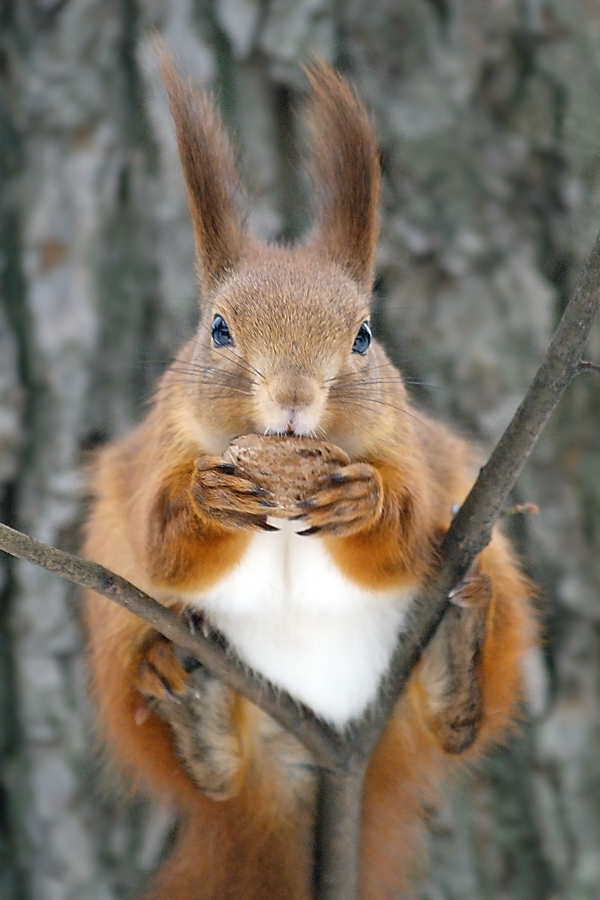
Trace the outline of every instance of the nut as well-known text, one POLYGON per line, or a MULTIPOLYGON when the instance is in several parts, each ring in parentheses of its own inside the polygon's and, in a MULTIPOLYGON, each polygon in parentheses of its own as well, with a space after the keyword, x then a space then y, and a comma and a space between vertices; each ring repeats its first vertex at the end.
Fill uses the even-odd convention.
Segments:
POLYGON ((224 453, 224 458, 249 474, 258 486, 270 491, 281 506, 271 514, 281 517, 290 517, 300 512, 299 504, 309 496, 329 476, 351 462, 345 452, 333 444, 308 438, 285 436, 248 434, 234 439, 224 453))

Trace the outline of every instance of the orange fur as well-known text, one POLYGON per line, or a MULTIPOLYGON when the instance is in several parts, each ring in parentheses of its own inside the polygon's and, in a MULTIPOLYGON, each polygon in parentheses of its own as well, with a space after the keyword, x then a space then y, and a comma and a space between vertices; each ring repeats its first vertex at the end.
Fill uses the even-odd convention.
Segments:
MULTIPOLYGON (((471 452, 463 442, 410 407, 401 378, 375 342, 364 355, 351 351, 356 333, 367 318, 375 247, 378 177, 375 147, 364 109, 342 80, 322 64, 312 70, 317 227, 303 248, 265 247, 248 237, 237 207, 238 185, 231 152, 214 109, 205 97, 198 108, 163 53, 163 62, 189 196, 205 297, 198 332, 160 382, 152 412, 132 433, 100 453, 93 475, 94 502, 87 528, 86 554, 174 608, 183 609, 187 596, 209 589, 233 569, 267 519, 259 500, 238 475, 219 471, 219 456, 235 435, 271 429, 272 409, 289 415, 291 429, 304 434, 301 415, 312 416, 319 434, 347 450, 359 480, 350 486, 332 483, 305 517, 322 530, 321 538, 332 562, 350 581, 370 589, 392 590, 422 585, 435 567, 435 547, 450 523, 452 506, 464 500, 472 478, 471 452), (211 320, 224 316, 236 342, 224 351, 211 341, 211 320)), ((221 803, 206 797, 193 783, 177 754, 168 724, 152 712, 141 726, 134 721, 145 691, 141 670, 154 636, 150 627, 104 598, 91 594, 87 602, 91 679, 102 734, 134 785, 174 802, 182 818, 181 842, 146 894, 148 900, 309 900, 314 783, 306 768, 306 753, 267 723, 266 717, 239 697, 234 706, 232 727, 238 733, 242 758, 239 792, 221 803)), ((435 783, 454 758, 443 750, 428 722, 426 689, 417 668, 370 763, 364 801, 360 872, 362 900, 391 900, 406 884, 414 843, 435 783)), ((478 571, 491 579, 492 596, 481 662, 482 718, 478 738, 465 755, 469 759, 503 733, 513 716, 520 692, 519 662, 534 638, 526 585, 502 536, 497 533, 478 561, 478 571)))

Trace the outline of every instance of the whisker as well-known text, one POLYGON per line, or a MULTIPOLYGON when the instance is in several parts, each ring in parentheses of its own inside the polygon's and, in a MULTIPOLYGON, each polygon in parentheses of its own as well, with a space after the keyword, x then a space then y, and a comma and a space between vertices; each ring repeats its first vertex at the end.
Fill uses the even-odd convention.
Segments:
POLYGON ((207 376, 203 376, 198 373, 190 373, 187 369, 179 370, 175 370, 171 369, 171 375, 186 377, 192 375, 192 379, 188 378, 192 383, 205 386, 212 386, 216 387, 221 386, 227 387, 231 386, 244 391, 244 393, 252 394, 252 391, 245 382, 236 381, 235 379, 217 378, 207 376))
POLYGON ((339 398, 339 402, 342 403, 348 401, 355 404, 360 401, 364 406, 368 408, 369 404, 376 404, 398 411, 402 411, 404 407, 379 399, 356 394, 354 395, 349 395, 339 398))
MULTIPOLYGON (((417 386, 428 387, 437 389, 441 389, 442 385, 416 380, 407 380, 403 379, 402 381, 396 380, 379 379, 375 380, 370 380, 347 384, 349 389, 384 385, 398 385, 402 384, 411 387, 417 386)), ((329 389, 333 390, 341 390, 347 385, 341 380, 340 382, 329 389)))
POLYGON ((372 404, 374 402, 391 409, 416 421, 424 427, 433 432, 433 430, 429 424, 418 416, 404 407, 397 406, 384 401, 373 400, 373 398, 362 400, 352 397, 346 398, 345 396, 343 407, 352 406, 358 409, 372 411, 372 404))
POLYGON ((194 363, 186 360, 176 360, 171 367, 171 371, 175 371, 177 365, 183 370, 193 374, 208 375, 215 378, 226 378, 231 380, 235 379, 239 383, 250 384, 253 380, 237 372, 233 372, 213 366, 209 364, 194 363))
MULTIPOLYGON (((262 372, 253 366, 246 360, 242 357, 228 356, 227 359, 239 367, 245 370, 253 373, 259 377, 264 380, 265 376, 262 372)), ((226 347, 226 352, 229 348, 226 347)))
POLYGON ((186 378, 190 384, 200 384, 210 386, 233 386, 251 393, 252 391, 252 384, 246 379, 227 373, 214 373, 209 370, 191 370, 187 367, 177 368, 173 367, 169 370, 170 378, 166 381, 173 380, 173 378, 181 379, 186 378))
MULTIPOLYGON (((357 371, 338 375, 326 380, 325 383, 330 383, 341 380, 352 378, 359 378, 364 377, 365 371, 357 371)), ((375 366, 369 367, 368 371, 369 373, 380 370, 384 368, 393 368, 397 370, 393 363, 388 362, 375 366)))
MULTIPOLYGON (((236 394, 248 397, 253 397, 252 392, 236 388, 230 385, 217 385, 215 386, 222 390, 225 396, 236 394)), ((174 387, 174 385, 161 385, 158 389, 158 391, 168 391, 170 387, 174 387)), ((200 386, 208 388, 215 387, 213 383, 209 382, 200 383, 200 386)))
MULTIPOLYGON (((244 358, 236 356, 231 349, 231 348, 225 347, 221 348, 221 352, 228 352, 233 355, 227 355, 227 360, 243 370, 249 372, 251 372, 262 379, 265 378, 264 374, 259 370, 253 366, 244 358)), ((200 341, 192 336, 191 341, 199 345, 200 341)))
POLYGON ((178 373, 185 372, 192 375, 209 377, 216 380, 221 379, 234 380, 238 383, 248 385, 252 384, 251 380, 243 376, 236 372, 229 372, 224 370, 213 368, 210 366, 194 366, 183 362, 172 365, 170 371, 178 373))
POLYGON ((227 298, 221 297, 220 298, 219 302, 224 304, 234 316, 237 315, 237 309, 234 308, 232 304, 227 298))
POLYGON ((433 387, 440 388, 439 384, 428 383, 416 378, 412 378, 404 377, 396 368, 393 363, 383 363, 383 364, 369 368, 367 379, 364 381, 365 372, 363 371, 344 373, 325 380, 325 384, 345 383, 352 381, 358 381, 362 384, 388 384, 401 383, 405 385, 433 387), (377 380, 370 377, 374 372, 387 368, 393 368, 397 373, 397 379, 377 380))

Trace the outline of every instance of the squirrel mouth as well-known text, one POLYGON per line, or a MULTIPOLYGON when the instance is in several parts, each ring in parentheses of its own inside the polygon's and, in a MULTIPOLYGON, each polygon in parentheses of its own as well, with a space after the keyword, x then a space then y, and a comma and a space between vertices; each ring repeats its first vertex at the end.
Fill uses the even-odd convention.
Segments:
POLYGON ((268 428, 263 431, 258 431, 255 433, 261 433, 267 435, 272 435, 290 437, 314 437, 316 436, 314 431, 310 431, 302 428, 296 427, 291 423, 286 426, 279 428, 268 428))
POLYGON ((257 424, 262 425, 261 431, 266 434, 274 434, 301 437, 313 437, 319 426, 319 410, 317 404, 299 407, 270 404, 258 417, 257 424))

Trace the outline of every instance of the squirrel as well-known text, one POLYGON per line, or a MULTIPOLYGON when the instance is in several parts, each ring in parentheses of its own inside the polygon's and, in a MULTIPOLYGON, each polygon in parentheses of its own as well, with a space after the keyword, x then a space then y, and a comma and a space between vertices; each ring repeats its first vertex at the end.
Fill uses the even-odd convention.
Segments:
MULTIPOLYGON (((412 603, 435 569, 437 548, 473 481, 475 460, 470 445, 411 405, 401 376, 371 334, 370 310, 378 226, 379 162, 368 114, 350 85, 324 62, 306 68, 311 90, 309 119, 316 214, 311 232, 295 247, 263 243, 248 233, 233 150, 212 100, 182 80, 164 49, 161 58, 192 217, 201 293, 199 329, 160 380, 150 413, 132 432, 100 451, 94 464, 84 553, 179 612, 203 614, 252 668, 292 694, 341 731, 373 701, 412 603), (304 501, 294 522, 273 519, 278 495, 222 456, 234 437, 248 433, 324 439, 349 455, 304 501)), ((92 593, 86 600, 91 685, 102 738, 135 787, 170 801, 182 820, 176 848, 143 894, 147 900, 310 900, 312 837, 315 815, 315 774, 309 753, 265 714, 205 671, 194 683, 169 642, 128 611, 92 593)), ((530 586, 497 528, 416 667, 373 755, 367 775, 362 816, 360 898, 384 900, 407 888, 406 879, 434 786, 455 759, 470 759, 503 734, 515 718, 521 695, 521 663, 535 632, 530 586)))

